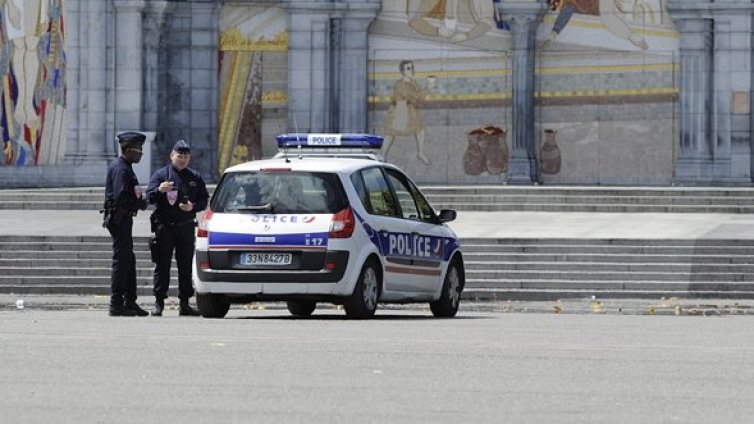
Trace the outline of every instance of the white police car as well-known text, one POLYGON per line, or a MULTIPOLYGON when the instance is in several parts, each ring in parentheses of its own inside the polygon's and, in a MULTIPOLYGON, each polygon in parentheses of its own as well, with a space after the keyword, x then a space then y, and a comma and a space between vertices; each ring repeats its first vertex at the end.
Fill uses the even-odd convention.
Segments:
POLYGON ((456 314, 465 281, 464 264, 458 238, 445 223, 456 218, 454 210, 435 212, 413 182, 399 169, 367 150, 381 148, 383 137, 367 134, 290 134, 276 137, 282 151, 272 159, 248 162, 226 169, 199 224, 193 273, 199 311, 206 318, 221 318, 227 314, 230 304, 253 301, 286 301, 292 315, 309 316, 319 302, 342 304, 348 318, 366 318, 373 316, 379 303, 428 302, 434 316, 451 317, 456 314))

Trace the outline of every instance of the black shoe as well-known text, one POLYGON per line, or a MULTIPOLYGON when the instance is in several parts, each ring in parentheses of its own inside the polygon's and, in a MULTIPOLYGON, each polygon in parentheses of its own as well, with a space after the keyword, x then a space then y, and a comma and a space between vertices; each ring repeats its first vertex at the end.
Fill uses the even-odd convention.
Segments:
MULTIPOLYGON (((142 309, 139 305, 134 302, 130 303, 127 303, 124 307, 125 310, 129 310, 133 312, 133 315, 128 315, 131 316, 147 316, 150 314, 146 310, 142 309)), ((125 313, 124 316, 126 316, 125 313)))
POLYGON ((188 301, 184 302, 181 302, 179 306, 179 316, 201 316, 200 312, 192 308, 188 302, 188 301))
POLYGON ((117 306, 110 306, 109 311, 109 316, 115 316, 113 317, 122 316, 136 316, 137 312, 136 311, 121 305, 117 306))
POLYGON ((152 312, 151 313, 152 316, 162 316, 164 308, 164 299, 156 299, 154 308, 152 312))

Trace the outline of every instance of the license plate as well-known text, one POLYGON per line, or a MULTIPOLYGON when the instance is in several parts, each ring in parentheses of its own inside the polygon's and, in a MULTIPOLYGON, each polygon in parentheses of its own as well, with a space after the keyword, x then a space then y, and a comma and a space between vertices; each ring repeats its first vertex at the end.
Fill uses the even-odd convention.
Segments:
POLYGON ((249 252, 240 254, 240 265, 290 265, 292 262, 292 253, 268 253, 249 252))

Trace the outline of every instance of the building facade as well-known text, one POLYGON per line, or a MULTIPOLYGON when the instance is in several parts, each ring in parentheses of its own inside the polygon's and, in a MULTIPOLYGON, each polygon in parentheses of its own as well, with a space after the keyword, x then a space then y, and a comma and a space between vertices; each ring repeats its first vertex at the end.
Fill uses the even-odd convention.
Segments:
POLYGON ((164 163, 175 139, 185 138, 194 146, 192 164, 212 181, 229 165, 274 154, 274 135, 285 132, 371 132, 385 135, 384 154, 422 183, 463 184, 710 185, 750 185, 754 177, 751 101, 753 2, 746 0, 390 0, 298 1, 188 0, 1 0, 0 62, 3 95, 1 105, 5 160, 0 168, 3 186, 62 186, 101 185, 107 162, 117 155, 115 133, 138 129, 156 135, 150 145, 152 170, 164 163))

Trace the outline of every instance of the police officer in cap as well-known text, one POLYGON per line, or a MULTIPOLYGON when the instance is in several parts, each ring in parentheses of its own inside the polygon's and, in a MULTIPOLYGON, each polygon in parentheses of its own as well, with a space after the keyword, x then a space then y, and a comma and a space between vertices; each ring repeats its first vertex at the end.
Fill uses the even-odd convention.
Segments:
POLYGON ((142 148, 146 135, 136 132, 125 132, 117 135, 121 150, 121 155, 109 164, 106 180, 105 191, 106 200, 104 209, 105 217, 103 225, 110 232, 113 242, 113 253, 111 279, 111 295, 109 311, 110 316, 145 316, 149 313, 136 304, 136 264, 133 249, 133 240, 132 236, 133 220, 138 210, 144 210, 147 206, 136 176, 131 165, 139 162, 142 156, 142 148))
POLYGON ((151 178, 147 193, 148 202, 156 205, 152 220, 157 242, 156 246, 154 280, 155 309, 151 312, 153 316, 162 316, 165 299, 168 295, 171 262, 174 251, 178 270, 179 316, 195 316, 200 314, 190 306, 189 300, 194 294, 192 283, 192 263, 195 245, 195 222, 196 213, 204 210, 207 206, 209 195, 204 181, 198 172, 188 167, 191 156, 190 146, 185 140, 178 140, 170 153, 170 164, 156 171, 151 178))

